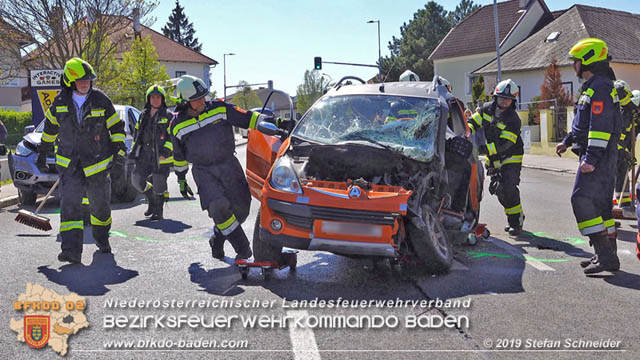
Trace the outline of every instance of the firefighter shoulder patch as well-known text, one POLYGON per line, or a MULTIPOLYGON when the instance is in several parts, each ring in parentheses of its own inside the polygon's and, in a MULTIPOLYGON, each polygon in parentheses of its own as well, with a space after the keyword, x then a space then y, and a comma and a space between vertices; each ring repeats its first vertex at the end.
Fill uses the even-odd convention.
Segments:
POLYGON ((592 104, 592 113, 596 115, 600 115, 603 111, 604 109, 604 105, 603 101, 593 101, 592 104))

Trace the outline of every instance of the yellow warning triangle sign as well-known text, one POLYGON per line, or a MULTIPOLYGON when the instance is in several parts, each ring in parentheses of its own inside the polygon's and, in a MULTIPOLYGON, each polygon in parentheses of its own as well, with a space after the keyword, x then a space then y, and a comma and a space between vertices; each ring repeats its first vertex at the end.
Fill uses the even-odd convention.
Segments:
POLYGON ((55 97, 59 92, 60 90, 53 89, 50 89, 46 90, 37 90, 43 112, 44 113, 46 112, 51 105, 55 97))

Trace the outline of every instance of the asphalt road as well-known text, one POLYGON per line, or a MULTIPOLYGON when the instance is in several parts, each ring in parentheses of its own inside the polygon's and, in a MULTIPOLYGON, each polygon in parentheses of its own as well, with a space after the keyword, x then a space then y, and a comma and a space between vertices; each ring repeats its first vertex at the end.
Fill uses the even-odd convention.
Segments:
MULTIPOLYGON (((568 201, 573 180, 571 175, 524 169, 521 187, 528 234, 512 240, 502 231, 507 219, 495 197, 487 195, 482 204, 482 215, 493 235, 474 246, 457 246, 454 269, 445 276, 423 276, 403 273, 386 265, 374 266, 369 261, 349 259, 322 252, 301 252, 296 273, 283 269, 267 283, 255 271, 243 282, 230 256, 234 253, 228 242, 226 246, 227 258, 224 262, 212 259, 207 241, 213 224, 196 200, 181 200, 175 176, 169 178, 171 197, 161 224, 143 220, 146 206, 140 199, 131 204, 114 206, 111 242, 115 255, 98 254, 90 234, 85 239, 83 265, 63 265, 56 260, 60 245, 55 234, 60 221, 57 201, 46 206, 45 215, 51 217, 54 230, 45 234, 12 221, 19 207, 0 209, 0 259, 4 271, 0 271, 0 350, 4 358, 59 358, 50 348, 36 350, 16 341, 16 333, 9 329, 10 318, 19 319, 23 314, 12 310, 12 304, 30 283, 38 284, 64 295, 74 292, 87 298, 89 327, 70 337, 68 358, 131 358, 135 359, 195 358, 244 359, 258 356, 262 359, 419 359, 429 358, 470 359, 554 358, 559 359, 638 359, 639 353, 640 262, 634 257, 635 225, 629 221, 622 221, 618 253, 622 264, 621 272, 590 278, 584 276, 577 262, 591 255, 589 245, 579 236, 568 201), (255 315, 300 317, 344 316, 354 319, 377 316, 391 322, 378 329, 358 328, 323 328, 307 329, 278 327, 246 329, 240 322, 230 328, 202 329, 180 328, 107 329, 109 316, 157 315, 250 316, 255 315), (224 341, 249 341, 244 349, 167 350, 161 347, 132 350, 106 350, 105 342, 129 339, 151 341, 201 339, 224 341), (470 307, 394 307, 318 308, 310 306, 294 308, 297 300, 330 300, 466 300, 470 307), (127 309, 109 307, 107 302, 133 299, 148 301, 197 300, 214 301, 261 300, 274 304, 266 307, 165 309, 161 308, 127 309), (451 328, 407 328, 408 321, 417 315, 460 319, 460 326, 451 328), (618 352, 586 350, 565 345, 567 340, 619 341, 618 352), (560 341, 549 350, 540 348, 555 341, 560 341)), ((251 215, 242 228, 252 235, 258 203, 253 200, 251 215)), ((239 146, 236 153, 244 165, 245 147, 239 146)))

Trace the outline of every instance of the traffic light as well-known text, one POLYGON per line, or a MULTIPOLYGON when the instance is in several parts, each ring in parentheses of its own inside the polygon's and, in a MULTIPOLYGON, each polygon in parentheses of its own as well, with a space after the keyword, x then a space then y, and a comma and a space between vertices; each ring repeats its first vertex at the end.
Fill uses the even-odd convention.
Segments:
POLYGON ((314 69, 317 70, 321 70, 322 68, 322 61, 321 57, 314 57, 314 69))

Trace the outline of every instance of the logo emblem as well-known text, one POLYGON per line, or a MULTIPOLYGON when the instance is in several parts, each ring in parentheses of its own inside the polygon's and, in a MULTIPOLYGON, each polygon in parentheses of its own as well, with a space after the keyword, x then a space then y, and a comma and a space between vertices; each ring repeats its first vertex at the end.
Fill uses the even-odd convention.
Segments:
POLYGON ((49 339, 50 333, 50 316, 34 315, 26 315, 24 318, 24 338, 28 345, 34 348, 40 348, 46 345, 49 339))
POLYGON ((352 199, 358 199, 360 198, 362 194, 361 189, 357 186, 352 186, 350 190, 349 191, 349 197, 352 199))
POLYGON ((593 101, 592 106, 592 113, 596 115, 602 114, 604 107, 603 101, 593 101))

